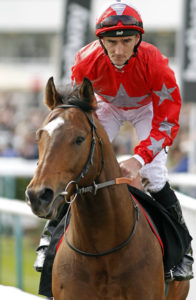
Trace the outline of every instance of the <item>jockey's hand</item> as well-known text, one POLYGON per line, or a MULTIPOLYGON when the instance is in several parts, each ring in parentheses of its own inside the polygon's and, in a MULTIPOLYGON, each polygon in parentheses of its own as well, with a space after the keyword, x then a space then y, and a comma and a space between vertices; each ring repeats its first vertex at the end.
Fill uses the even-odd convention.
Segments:
POLYGON ((123 176, 130 178, 132 180, 133 180, 138 176, 139 172, 139 171, 142 167, 142 165, 138 160, 133 157, 132 157, 127 160, 120 162, 120 166, 122 171, 123 176))

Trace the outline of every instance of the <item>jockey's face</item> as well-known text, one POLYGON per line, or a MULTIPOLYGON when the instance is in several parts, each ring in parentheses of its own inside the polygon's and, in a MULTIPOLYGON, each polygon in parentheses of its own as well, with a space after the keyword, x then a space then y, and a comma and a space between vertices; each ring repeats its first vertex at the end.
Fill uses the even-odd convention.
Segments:
POLYGON ((139 39, 139 34, 137 35, 122 37, 103 37, 102 41, 108 53, 108 55, 113 64, 118 66, 122 66, 132 55, 133 54, 135 45, 138 43, 139 39))

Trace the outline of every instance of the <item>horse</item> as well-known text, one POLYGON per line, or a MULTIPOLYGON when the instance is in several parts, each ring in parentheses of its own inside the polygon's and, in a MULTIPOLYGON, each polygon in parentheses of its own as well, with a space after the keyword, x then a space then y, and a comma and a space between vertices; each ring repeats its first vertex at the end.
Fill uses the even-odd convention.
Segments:
POLYGON ((128 180, 123 178, 120 167, 106 132, 96 116, 96 103, 92 83, 86 77, 80 86, 74 87, 71 91, 63 93, 56 89, 53 78, 49 78, 46 88, 45 103, 51 111, 36 134, 39 148, 39 158, 38 165, 33 178, 27 187, 26 194, 27 200, 34 214, 42 218, 51 219, 55 217, 60 206, 66 201, 70 202, 71 212, 70 222, 55 257, 52 273, 52 292, 55 300, 69 300, 73 299, 88 300, 133 300, 137 299, 144 300, 186 300, 189 288, 189 282, 171 282, 167 296, 165 296, 165 288, 163 258, 162 250, 145 217, 137 203, 128 190, 127 186, 128 180))

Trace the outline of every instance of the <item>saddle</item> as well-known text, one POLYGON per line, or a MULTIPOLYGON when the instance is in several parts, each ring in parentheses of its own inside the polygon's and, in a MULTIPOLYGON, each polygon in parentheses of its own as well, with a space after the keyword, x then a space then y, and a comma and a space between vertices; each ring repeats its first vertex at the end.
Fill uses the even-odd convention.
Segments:
MULTIPOLYGON (((183 227, 173 217, 169 215, 168 211, 160 204, 151 197, 145 193, 132 186, 128 185, 128 189, 133 197, 138 202, 141 209, 144 213, 147 218, 148 222, 150 226, 160 243, 162 250, 164 249, 163 254, 163 259, 164 269, 165 273, 169 272, 171 269, 179 263, 187 251, 189 247, 192 238, 187 233, 183 227), (156 229, 154 229, 153 222, 155 225, 156 229)), ((49 297, 53 297, 51 285, 52 281, 52 268, 55 256, 60 243, 64 234, 65 215, 58 225, 53 234, 51 242, 48 248, 41 276, 39 290, 39 294, 49 297)), ((67 219, 68 223, 69 223, 70 214, 67 219)))
POLYGON ((183 226, 171 215, 169 213, 161 204, 156 201, 150 196, 134 187, 129 185, 128 188, 130 192, 139 202, 142 206, 147 212, 154 223, 155 224, 162 241, 164 248, 164 253, 163 257, 164 269, 165 273, 169 272, 174 266, 178 265, 185 254, 189 249, 192 238, 187 232, 183 226))

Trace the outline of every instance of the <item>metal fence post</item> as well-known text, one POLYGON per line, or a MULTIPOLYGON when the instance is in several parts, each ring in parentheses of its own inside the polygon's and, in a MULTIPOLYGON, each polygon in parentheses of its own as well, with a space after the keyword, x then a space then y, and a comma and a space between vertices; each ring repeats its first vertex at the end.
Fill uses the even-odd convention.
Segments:
POLYGON ((21 220, 20 216, 14 216, 14 230, 15 244, 15 248, 16 266, 16 277, 17 287, 21 289, 23 289, 23 264, 22 255, 23 257, 22 248, 22 231, 21 220))
POLYGON ((15 198, 16 190, 16 178, 11 176, 5 176, 4 179, 4 196, 8 198, 13 199, 15 198))

